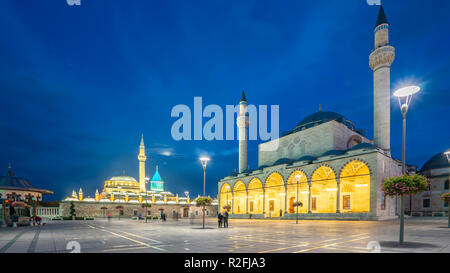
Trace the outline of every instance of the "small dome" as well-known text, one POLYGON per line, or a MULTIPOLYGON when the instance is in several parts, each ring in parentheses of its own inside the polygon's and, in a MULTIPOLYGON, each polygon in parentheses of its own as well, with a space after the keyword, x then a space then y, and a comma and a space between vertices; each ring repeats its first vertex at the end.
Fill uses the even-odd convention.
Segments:
POLYGON ((421 172, 433 169, 445 168, 450 167, 450 165, 446 156, 444 153, 445 152, 443 152, 434 156, 426 162, 423 166, 421 170, 421 172))
POLYGON ((322 157, 327 156, 337 156, 344 155, 345 153, 344 151, 338 150, 332 150, 328 151, 321 155, 322 157))
POLYGON ((134 178, 130 176, 124 175, 120 175, 118 176, 114 176, 109 179, 109 180, 114 181, 123 181, 132 182, 136 182, 138 181, 134 178))
POLYGON ((354 124, 343 116, 337 113, 333 112, 329 112, 325 111, 325 112, 320 111, 312 114, 306 117, 299 122, 294 129, 284 135, 289 134, 304 130, 333 120, 343 124, 347 126, 350 130, 355 130, 355 128, 354 124))

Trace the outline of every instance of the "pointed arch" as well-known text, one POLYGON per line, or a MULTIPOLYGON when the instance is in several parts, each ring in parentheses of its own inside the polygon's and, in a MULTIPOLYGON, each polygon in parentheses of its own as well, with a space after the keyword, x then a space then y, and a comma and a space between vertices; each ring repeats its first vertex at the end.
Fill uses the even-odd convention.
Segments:
POLYGON ((228 205, 231 207, 232 203, 232 190, 231 186, 227 183, 224 183, 221 188, 220 191, 220 205, 219 209, 220 211, 224 210, 223 208, 228 205))
POLYGON ((233 190, 233 214, 244 214, 246 213, 246 209, 247 191, 245 184, 241 181, 237 181, 234 185, 233 190))
POLYGON ((308 180, 306 175, 303 171, 299 170, 295 170, 295 171, 291 173, 288 179, 286 187, 287 187, 287 200, 288 204, 287 209, 287 213, 294 213, 297 211, 294 205, 295 202, 299 201, 303 204, 298 208, 299 213, 308 213, 309 193, 309 189, 308 180), (297 177, 298 179, 298 185, 297 182, 297 177), (298 192, 298 197, 296 196, 298 192))
POLYGON ((337 187, 337 183, 334 170, 330 166, 322 165, 315 170, 312 176, 311 181, 311 211, 314 213, 336 213, 337 187))
POLYGON ((370 187, 371 181, 370 174, 370 170, 366 164, 359 160, 354 160, 345 165, 340 174, 340 184, 341 188, 340 193, 341 211, 344 213, 366 213, 370 211, 370 187))
POLYGON ((285 185, 283 177, 280 173, 276 172, 272 172, 267 178, 264 185, 265 193, 265 205, 266 209, 265 210, 266 216, 271 217, 280 217, 285 211, 285 197, 286 199, 285 185))
POLYGON ((263 212, 263 200, 264 202, 263 194, 264 194, 262 182, 257 178, 253 178, 248 185, 248 213, 251 214, 262 214, 263 212))

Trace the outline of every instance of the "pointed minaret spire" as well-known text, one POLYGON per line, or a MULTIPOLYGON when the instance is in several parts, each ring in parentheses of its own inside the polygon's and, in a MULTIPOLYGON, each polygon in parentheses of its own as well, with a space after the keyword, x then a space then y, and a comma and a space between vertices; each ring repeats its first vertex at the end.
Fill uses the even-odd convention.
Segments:
POLYGON ((138 157, 139 163, 139 178, 140 188, 140 192, 146 192, 145 179, 145 162, 147 158, 145 154, 145 147, 144 143, 143 134, 141 136, 141 140, 140 144, 138 157))
POLYGON ((380 5, 380 8, 377 21, 375 28, 383 24, 389 24, 386 17, 384 9, 382 5, 380 5))
POLYGON ((142 133, 141 138, 140 146, 146 146, 144 144, 144 140, 143 135, 142 133))
POLYGON ((240 102, 247 102, 244 90, 243 88, 240 102))
POLYGON ((10 176, 10 177, 14 176, 13 172, 12 171, 12 167, 10 162, 9 161, 8 170, 6 174, 6 176, 10 176))

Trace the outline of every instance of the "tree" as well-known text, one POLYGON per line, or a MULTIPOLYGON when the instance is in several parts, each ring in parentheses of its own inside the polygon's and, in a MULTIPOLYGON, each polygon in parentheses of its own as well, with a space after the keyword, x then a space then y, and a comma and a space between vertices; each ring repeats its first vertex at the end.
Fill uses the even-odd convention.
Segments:
POLYGON ((73 221, 76 216, 76 212, 74 203, 73 200, 70 204, 70 213, 69 211, 71 218, 72 216, 73 221))
MULTIPOLYGON (((416 174, 412 175, 405 174, 400 176, 386 179, 383 185, 383 191, 386 196, 395 197, 399 196, 402 197, 405 195, 413 195, 425 191, 429 190, 429 183, 426 177, 421 175, 416 174)), ((402 243, 403 225, 400 224, 400 243, 402 243)), ((400 211, 401 215, 404 214, 404 211, 400 211)))
POLYGON ((149 207, 150 209, 151 205, 150 203, 143 203, 142 206, 142 208, 145 208, 145 223, 147 223, 148 209, 149 207))

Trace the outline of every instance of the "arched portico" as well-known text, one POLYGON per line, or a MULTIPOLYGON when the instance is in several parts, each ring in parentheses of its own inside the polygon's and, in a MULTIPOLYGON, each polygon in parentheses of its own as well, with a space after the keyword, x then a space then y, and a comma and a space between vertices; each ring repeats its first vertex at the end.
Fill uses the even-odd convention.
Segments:
POLYGON ((226 183, 222 185, 220 192, 220 204, 219 211, 223 211, 225 206, 227 206, 227 205, 231 207, 232 205, 232 190, 231 186, 227 183, 226 183))
POLYGON ((338 187, 334 171, 329 167, 324 165, 315 170, 312 176, 311 181, 311 209, 312 213, 336 213, 337 210, 336 205, 338 187))
POLYGON ((262 214, 263 212, 264 193, 263 188, 261 181, 257 178, 253 178, 250 182, 248 186, 248 213, 251 214, 262 214))
POLYGON ((301 205, 298 210, 299 213, 308 213, 309 193, 309 186, 307 180, 306 174, 303 172, 299 170, 295 171, 289 176, 287 184, 287 203, 288 201, 287 209, 287 213, 296 213, 297 209, 294 205, 295 202, 299 201, 303 204, 301 205), (298 198, 296 197, 298 192, 298 198), (298 183, 296 182, 298 178, 298 183))
POLYGON ((368 213, 370 210, 370 185, 371 181, 370 176, 370 170, 366 164, 357 160, 355 160, 348 163, 342 170, 340 176, 340 192, 341 212, 346 213, 368 213))
POLYGON ((284 183, 283 178, 279 173, 271 173, 266 180, 264 187, 265 191, 265 217, 279 217, 284 214, 285 208, 285 199, 286 195, 284 183))
POLYGON ((233 214, 246 214, 246 209, 247 203, 246 205, 247 199, 247 192, 245 184, 241 181, 237 181, 239 182, 236 182, 233 188, 233 214))

